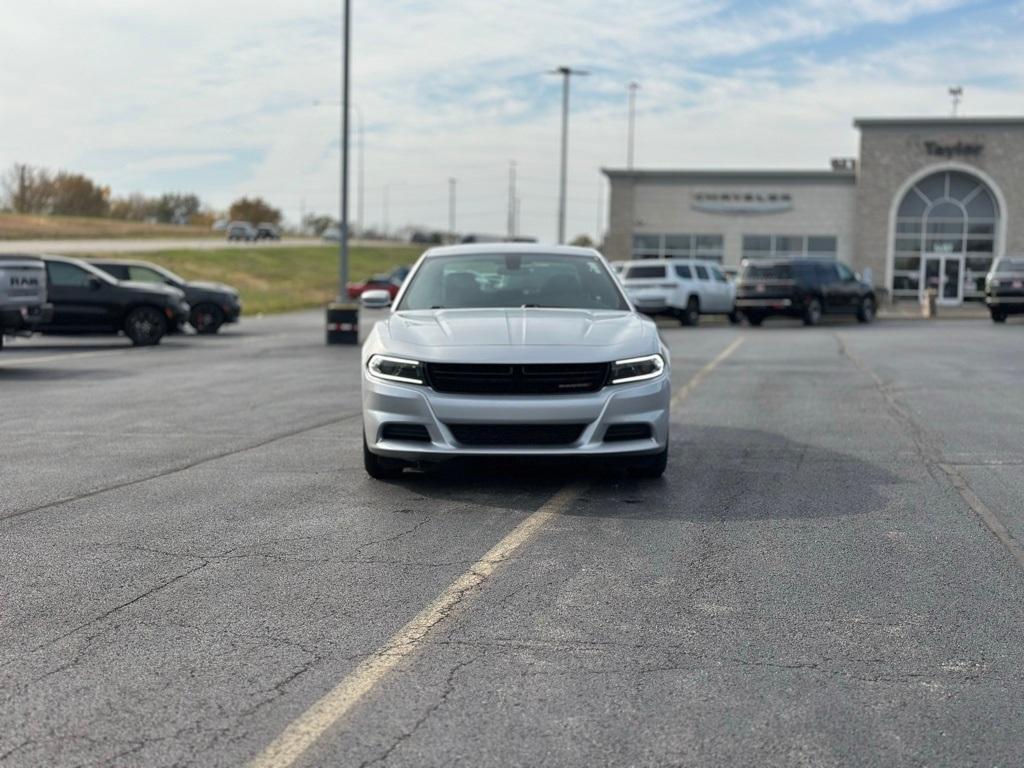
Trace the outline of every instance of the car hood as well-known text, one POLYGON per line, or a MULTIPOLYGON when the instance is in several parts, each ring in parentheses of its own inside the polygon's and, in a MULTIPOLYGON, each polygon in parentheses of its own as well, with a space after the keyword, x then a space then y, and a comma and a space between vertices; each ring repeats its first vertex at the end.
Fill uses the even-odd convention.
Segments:
POLYGON ((603 361, 658 352, 660 345, 655 325, 648 319, 635 313, 623 311, 529 308, 437 310, 396 312, 376 327, 383 351, 431 361, 493 361, 584 362, 603 361))
POLYGON ((188 287, 206 291, 217 292, 222 292, 232 294, 238 293, 233 287, 222 283, 201 281, 189 281, 187 284, 188 287))

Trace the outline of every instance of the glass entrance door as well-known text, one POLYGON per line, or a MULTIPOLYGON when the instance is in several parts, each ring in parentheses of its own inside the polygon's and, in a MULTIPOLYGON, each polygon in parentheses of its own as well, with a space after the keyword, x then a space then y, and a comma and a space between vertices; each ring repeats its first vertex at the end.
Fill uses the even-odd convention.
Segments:
POLYGON ((937 303, 947 305, 960 305, 963 300, 963 284, 964 256, 960 254, 925 254, 921 260, 920 291, 932 290, 936 291, 937 303))

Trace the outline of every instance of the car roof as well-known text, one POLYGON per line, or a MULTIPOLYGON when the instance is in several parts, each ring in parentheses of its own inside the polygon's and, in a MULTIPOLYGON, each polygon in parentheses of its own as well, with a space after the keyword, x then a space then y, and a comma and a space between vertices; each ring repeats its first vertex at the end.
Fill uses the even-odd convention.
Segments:
POLYGON ((137 266, 143 266, 148 267, 157 266, 150 262, 139 260, 129 259, 103 258, 98 259, 94 258, 90 258, 85 261, 94 264, 107 264, 114 265, 137 266))
POLYGON ((38 255, 14 253, 0 253, 0 259, 5 260, 33 260, 37 261, 41 260, 38 255))
POLYGON ((531 243, 497 242, 495 243, 477 243, 437 247, 429 249, 422 255, 426 258, 431 258, 441 256, 465 256, 495 254, 528 254, 601 257, 600 253, 592 248, 558 245, 543 245, 531 243))

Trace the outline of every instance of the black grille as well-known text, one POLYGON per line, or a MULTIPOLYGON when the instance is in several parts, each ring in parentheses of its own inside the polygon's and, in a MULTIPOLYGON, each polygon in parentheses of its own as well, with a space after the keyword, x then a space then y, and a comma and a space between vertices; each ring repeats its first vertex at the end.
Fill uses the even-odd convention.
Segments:
POLYGON ((430 442, 429 434, 424 425, 416 424, 394 423, 385 423, 382 428, 382 439, 387 440, 397 440, 423 442, 430 442))
POLYGON ((631 424, 619 424, 610 426, 606 431, 604 439, 605 442, 637 440, 650 438, 652 434, 650 425, 641 423, 633 423, 631 424))
POLYGON ((586 424, 449 424, 448 426, 457 441, 465 445, 484 446, 546 446, 571 444, 578 440, 586 424))
POLYGON ((583 364, 547 364, 525 365, 499 364, 455 364, 427 363, 427 375, 431 386, 439 392, 461 394, 525 395, 544 394, 570 394, 596 392, 605 386, 609 372, 609 363, 583 364))

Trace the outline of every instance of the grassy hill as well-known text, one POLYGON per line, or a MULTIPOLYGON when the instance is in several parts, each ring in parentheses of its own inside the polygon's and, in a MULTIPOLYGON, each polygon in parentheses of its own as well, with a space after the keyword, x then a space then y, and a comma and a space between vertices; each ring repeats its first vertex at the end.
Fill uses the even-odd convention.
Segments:
MULTIPOLYGON (((135 259, 157 263, 189 279, 222 282, 234 286, 241 292, 246 314, 279 312, 323 306, 334 299, 337 291, 338 246, 311 245, 307 246, 271 248, 239 248, 208 250, 172 250, 134 254, 116 253, 102 255, 117 259, 135 259)), ((362 280, 374 274, 389 271, 392 266, 412 263, 425 249, 417 246, 356 246, 350 249, 350 276, 353 281, 362 280)))
POLYGON ((119 238, 222 238, 224 234, 213 232, 207 227, 178 226, 166 224, 154 224, 97 218, 0 213, 0 240, 23 239, 53 239, 76 238, 82 239, 119 238))

